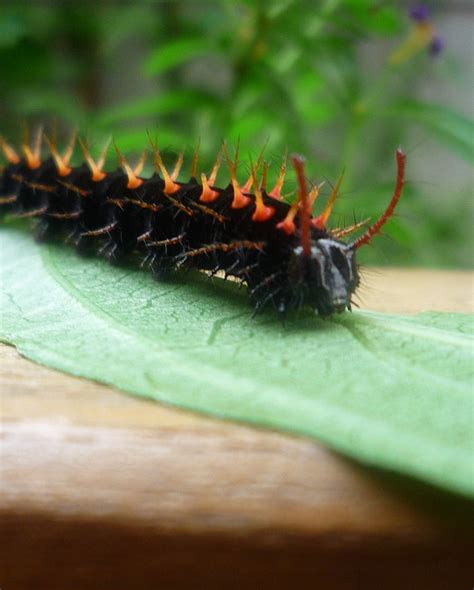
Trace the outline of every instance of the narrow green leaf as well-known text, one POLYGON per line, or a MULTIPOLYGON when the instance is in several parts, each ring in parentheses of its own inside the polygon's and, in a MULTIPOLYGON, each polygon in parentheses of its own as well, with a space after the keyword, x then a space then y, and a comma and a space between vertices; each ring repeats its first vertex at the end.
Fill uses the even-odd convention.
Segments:
POLYGON ((104 126, 111 125, 139 117, 156 117, 211 105, 215 102, 211 96, 198 91, 188 90, 178 90, 157 95, 133 100, 117 106, 108 108, 98 115, 96 121, 98 125, 104 126))
POLYGON ((13 46, 21 40, 27 33, 27 28, 25 19, 22 19, 18 13, 8 11, 4 8, 0 17, 0 47, 6 47, 13 46))
POLYGON ((213 52, 214 48, 211 42, 205 38, 181 38, 160 46, 155 50, 151 54, 145 62, 143 70, 145 74, 151 76, 160 74, 186 62, 197 56, 208 54, 213 52))
POLYGON ((127 392, 222 417, 280 429, 313 437, 365 463, 405 473, 463 494, 474 495, 472 472, 473 427, 472 422, 472 370, 473 364, 472 317, 460 314, 422 314, 413 318, 365 312, 344 315, 324 321, 307 312, 292 318, 285 328, 271 313, 253 321, 244 294, 232 284, 216 281, 212 283, 192 273, 168 283, 156 283, 148 273, 137 269, 113 267, 100 260, 82 259, 65 246, 37 246, 28 234, 6 225, 0 230, 0 255, 2 308, 1 339, 17 346, 20 352, 29 358, 67 372, 110 384, 127 392))
POLYGON ((433 132, 442 141, 458 152, 458 154, 468 161, 474 160, 474 122, 469 118, 442 105, 418 102, 411 100, 404 100, 381 112, 382 115, 399 117, 404 117, 422 125, 433 132))

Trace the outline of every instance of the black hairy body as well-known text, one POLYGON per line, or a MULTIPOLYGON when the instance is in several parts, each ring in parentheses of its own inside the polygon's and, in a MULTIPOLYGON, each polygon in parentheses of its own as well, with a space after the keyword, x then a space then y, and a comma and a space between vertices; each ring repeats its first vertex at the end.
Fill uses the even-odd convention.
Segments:
MULTIPOLYGON (((177 182, 156 173, 148 179, 139 178, 121 168, 109 173, 93 173, 87 164, 61 171, 56 160, 51 157, 33 167, 31 159, 17 157, 4 168, 0 182, 0 214, 36 218, 36 234, 39 240, 51 239, 71 242, 81 254, 100 254, 113 263, 137 254, 159 279, 167 273, 190 267, 213 272, 221 271, 247 284, 251 301, 257 313, 269 305, 281 313, 307 304, 323 316, 350 307, 350 299, 358 284, 358 277, 354 246, 340 241, 326 227, 316 227, 309 216, 304 244, 301 208, 299 214, 293 214, 292 231, 282 225, 292 217, 290 205, 267 194, 264 187, 237 195, 245 200, 236 206, 236 193, 240 190, 231 169, 232 182, 225 188, 211 187, 212 200, 203 199, 204 187, 192 176, 188 182, 177 182)), ((254 173, 253 186, 258 184, 254 173)))

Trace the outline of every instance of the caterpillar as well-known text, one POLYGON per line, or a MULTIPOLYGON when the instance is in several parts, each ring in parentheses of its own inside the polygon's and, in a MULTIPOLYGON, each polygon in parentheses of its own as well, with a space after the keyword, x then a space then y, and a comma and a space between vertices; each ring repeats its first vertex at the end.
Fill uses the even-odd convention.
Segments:
POLYGON ((327 224, 342 181, 341 175, 321 213, 313 217, 312 210, 320 185, 308 190, 304 169, 304 159, 298 155, 290 156, 297 177, 298 199, 292 205, 281 199, 288 158, 283 160, 275 186, 267 192, 266 184, 268 165, 263 159, 263 149, 255 163, 250 162, 250 176, 244 185, 237 180, 238 146, 232 159, 224 144, 209 177, 204 172, 197 179, 198 147, 194 153, 189 181, 178 180, 183 158, 181 154, 171 174, 166 168, 155 140, 149 135, 155 173, 149 178, 140 177, 147 151, 134 168, 116 147, 120 165, 115 171, 104 171, 107 145, 97 160, 93 159, 86 145, 79 139, 85 162, 77 168, 70 165, 77 139, 75 132, 65 151, 60 154, 54 138, 50 139, 39 129, 32 143, 26 139, 20 152, 1 138, 1 147, 8 163, 3 169, 0 182, 0 215, 10 214, 22 218, 36 218, 36 239, 59 239, 73 243, 82 254, 99 254, 114 263, 136 253, 158 278, 183 268, 194 268, 214 273, 221 271, 247 285, 249 297, 256 314, 270 306, 284 316, 289 310, 308 306, 323 317, 351 309, 352 297, 359 284, 359 269, 356 259, 357 250, 372 240, 392 215, 402 193, 406 157, 400 148, 396 151, 397 175, 393 195, 383 214, 371 225, 368 220, 346 227, 330 229, 327 224), (216 178, 222 160, 226 162, 229 174, 229 184, 224 188, 216 187, 216 178), (350 242, 343 239, 361 228, 366 230, 350 242), (48 143, 49 155, 43 159, 42 138, 48 143))

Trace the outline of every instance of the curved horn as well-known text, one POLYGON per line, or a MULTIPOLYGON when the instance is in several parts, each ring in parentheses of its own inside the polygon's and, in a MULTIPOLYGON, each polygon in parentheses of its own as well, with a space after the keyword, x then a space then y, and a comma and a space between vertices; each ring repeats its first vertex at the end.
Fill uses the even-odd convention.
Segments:
POLYGON ((348 247, 355 250, 368 243, 375 235, 379 233, 382 227, 393 214, 396 206, 400 198, 404 184, 406 156, 400 148, 396 151, 397 171, 397 176, 396 183, 393 195, 389 204, 385 211, 376 222, 367 229, 365 233, 351 243, 348 247))
POLYGON ((300 206, 299 210, 301 233, 301 244, 303 251, 306 256, 309 256, 311 251, 310 232, 310 223, 311 213, 309 209, 309 202, 305 176, 304 173, 304 158, 299 155, 295 154, 291 156, 292 162, 296 172, 299 189, 298 201, 300 206))

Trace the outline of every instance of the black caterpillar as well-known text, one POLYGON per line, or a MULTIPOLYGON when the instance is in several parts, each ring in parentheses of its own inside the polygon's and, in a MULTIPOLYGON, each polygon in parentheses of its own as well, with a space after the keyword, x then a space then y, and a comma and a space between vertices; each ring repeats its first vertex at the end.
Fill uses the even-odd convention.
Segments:
POLYGON ((359 283, 356 250, 374 237, 393 213, 404 184, 405 154, 397 150, 397 180, 393 196, 385 212, 359 237, 347 244, 340 239, 367 224, 368 220, 348 227, 330 230, 326 225, 339 189, 340 178, 321 214, 313 218, 311 211, 319 190, 317 186, 308 192, 304 175, 304 160, 295 154, 291 159, 298 179, 298 201, 291 205, 280 200, 286 168, 285 157, 275 187, 266 193, 267 165, 264 161, 261 180, 256 180, 263 154, 251 168, 250 179, 241 187, 236 177, 238 149, 232 162, 224 145, 222 150, 230 173, 230 181, 226 189, 214 186, 221 159, 220 155, 208 179, 204 173, 197 181, 198 150, 194 156, 190 178, 186 183, 177 180, 182 161, 182 155, 171 175, 166 169, 155 142, 149 139, 153 149, 155 172, 149 180, 139 177, 146 153, 134 170, 119 152, 121 167, 112 172, 103 172, 106 147, 96 163, 82 142, 85 163, 76 168, 69 166, 75 143, 75 134, 64 154, 60 155, 54 141, 47 139, 50 155, 42 161, 42 133, 40 129, 32 147, 26 141, 22 147, 22 157, 2 139, 1 146, 9 163, 3 170, 0 183, 0 213, 9 213, 18 217, 37 218, 36 232, 38 239, 59 238, 72 241, 81 253, 97 253, 114 262, 136 251, 158 276, 187 266, 233 276, 247 284, 251 301, 257 314, 270 304, 282 315, 291 309, 309 306, 322 316, 351 309, 351 298, 359 283))

